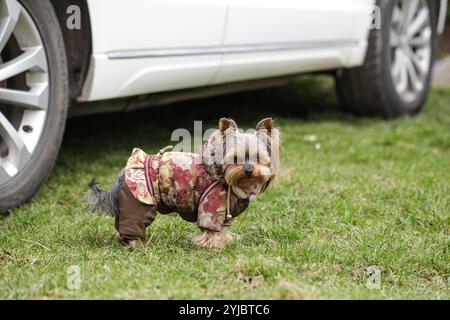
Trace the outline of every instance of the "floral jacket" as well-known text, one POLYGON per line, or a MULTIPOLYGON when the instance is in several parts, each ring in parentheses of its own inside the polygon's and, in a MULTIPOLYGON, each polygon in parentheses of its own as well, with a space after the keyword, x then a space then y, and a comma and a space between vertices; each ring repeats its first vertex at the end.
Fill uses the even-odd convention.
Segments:
MULTIPOLYGON (((227 187, 222 181, 213 178, 209 171, 204 168, 199 154, 179 152, 166 152, 160 155, 148 155, 140 149, 135 148, 128 160, 125 170, 125 180, 131 192, 138 201, 151 205, 156 205, 160 213, 178 212, 183 219, 193 222, 197 221, 200 228, 216 231, 220 231, 223 225, 229 223, 231 219, 226 215, 227 207, 227 187)), ((242 200, 231 194, 230 201, 230 213, 233 219, 248 207, 248 200, 242 200)))

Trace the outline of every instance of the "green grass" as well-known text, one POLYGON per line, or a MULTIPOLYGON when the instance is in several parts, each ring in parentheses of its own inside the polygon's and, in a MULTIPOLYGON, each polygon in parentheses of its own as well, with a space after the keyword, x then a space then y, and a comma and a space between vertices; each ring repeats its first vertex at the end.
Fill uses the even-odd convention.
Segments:
POLYGON ((51 176, 34 202, 0 219, 0 298, 141 298, 145 299, 178 298, 210 299, 217 298, 325 299, 360 298, 449 299, 450 253, 449 231, 450 217, 450 89, 434 89, 421 116, 386 122, 379 119, 354 118, 338 111, 329 81, 302 77, 288 87, 179 104, 134 113, 101 115, 69 120, 62 150, 51 176), (244 127, 253 127, 259 119, 268 115, 276 116, 283 135, 283 167, 277 183, 234 223, 231 230, 243 237, 222 250, 208 251, 192 245, 188 237, 197 232, 196 226, 182 221, 177 215, 159 216, 149 230, 150 245, 130 253, 113 238, 113 220, 90 215, 80 200, 88 182, 94 176, 109 186, 135 146, 139 146, 151 154, 170 143, 170 133, 176 128, 193 129, 193 120, 204 120, 204 128, 213 126, 220 116, 232 116, 244 127), (80 290, 69 290, 66 283, 68 266, 80 265, 82 281, 80 290), (381 267, 381 289, 367 289, 367 268, 370 264, 381 267), (306 135, 317 135, 316 143, 305 140, 306 135))

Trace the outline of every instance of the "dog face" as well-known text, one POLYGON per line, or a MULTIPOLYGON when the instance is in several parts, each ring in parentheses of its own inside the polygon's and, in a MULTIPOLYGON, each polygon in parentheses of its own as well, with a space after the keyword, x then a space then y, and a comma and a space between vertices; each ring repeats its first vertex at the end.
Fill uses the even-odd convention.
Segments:
POLYGON ((274 178, 278 169, 279 159, 279 134, 278 129, 273 128, 273 123, 271 118, 267 118, 260 121, 256 127, 256 131, 251 133, 241 133, 238 128, 235 122, 231 119, 221 118, 219 124, 219 130, 222 134, 223 138, 223 165, 225 181, 229 185, 238 187, 249 195, 257 195, 263 192, 274 178))

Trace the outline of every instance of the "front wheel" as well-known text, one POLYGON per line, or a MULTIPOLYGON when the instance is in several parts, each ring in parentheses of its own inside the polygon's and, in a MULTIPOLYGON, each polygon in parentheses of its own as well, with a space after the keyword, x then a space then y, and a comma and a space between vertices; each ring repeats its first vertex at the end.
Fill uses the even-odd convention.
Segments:
POLYGON ((0 213, 4 213, 30 200, 41 187, 53 165, 59 149, 64 129, 68 104, 68 76, 66 56, 62 34, 52 4, 47 0, 0 0, 0 213))
POLYGON ((435 0, 378 0, 377 4, 381 12, 381 30, 370 30, 367 55, 363 66, 351 69, 338 71, 336 75, 336 86, 339 99, 342 105, 346 110, 359 115, 378 115, 390 118, 406 115, 415 115, 422 109, 427 97, 430 85, 434 51, 435 33, 434 23, 435 19, 435 0))

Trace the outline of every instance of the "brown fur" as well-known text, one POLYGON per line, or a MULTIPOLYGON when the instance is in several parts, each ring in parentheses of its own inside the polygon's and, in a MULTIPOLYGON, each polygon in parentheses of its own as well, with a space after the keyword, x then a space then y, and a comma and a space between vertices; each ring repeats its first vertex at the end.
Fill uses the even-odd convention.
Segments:
POLYGON ((263 192, 274 178, 279 168, 280 144, 279 130, 273 127, 273 122, 272 118, 267 118, 262 120, 257 124, 255 134, 250 134, 240 133, 235 121, 227 118, 222 118, 219 122, 219 130, 223 133, 225 140, 230 139, 230 143, 224 143, 224 151, 225 151, 223 167, 227 184, 236 186, 248 193, 254 193, 257 195, 263 192), (245 171, 244 162, 250 164, 253 170, 251 176, 246 176, 245 171))
POLYGON ((205 230, 200 233, 192 238, 193 243, 200 246, 210 249, 215 249, 222 248, 234 239, 233 235, 224 227, 220 232, 205 230))
MULTIPOLYGON (((267 187, 274 178, 278 170, 279 164, 280 146, 279 133, 278 129, 273 127, 273 122, 272 118, 267 118, 262 120, 258 123, 254 134, 244 134, 240 133, 237 125, 234 120, 227 118, 222 118, 219 122, 219 131, 225 139, 223 139, 223 145, 224 157, 220 167, 223 171, 224 179, 229 186, 236 186, 248 194, 258 195, 265 191, 267 187), (252 167, 252 172, 250 176, 246 176, 243 160, 252 167), (233 143, 228 144, 226 140, 230 138, 233 143)), ((209 231, 205 230, 191 239, 197 245, 211 249, 216 248, 221 248, 234 239, 232 235, 225 227, 219 232, 209 231)))

